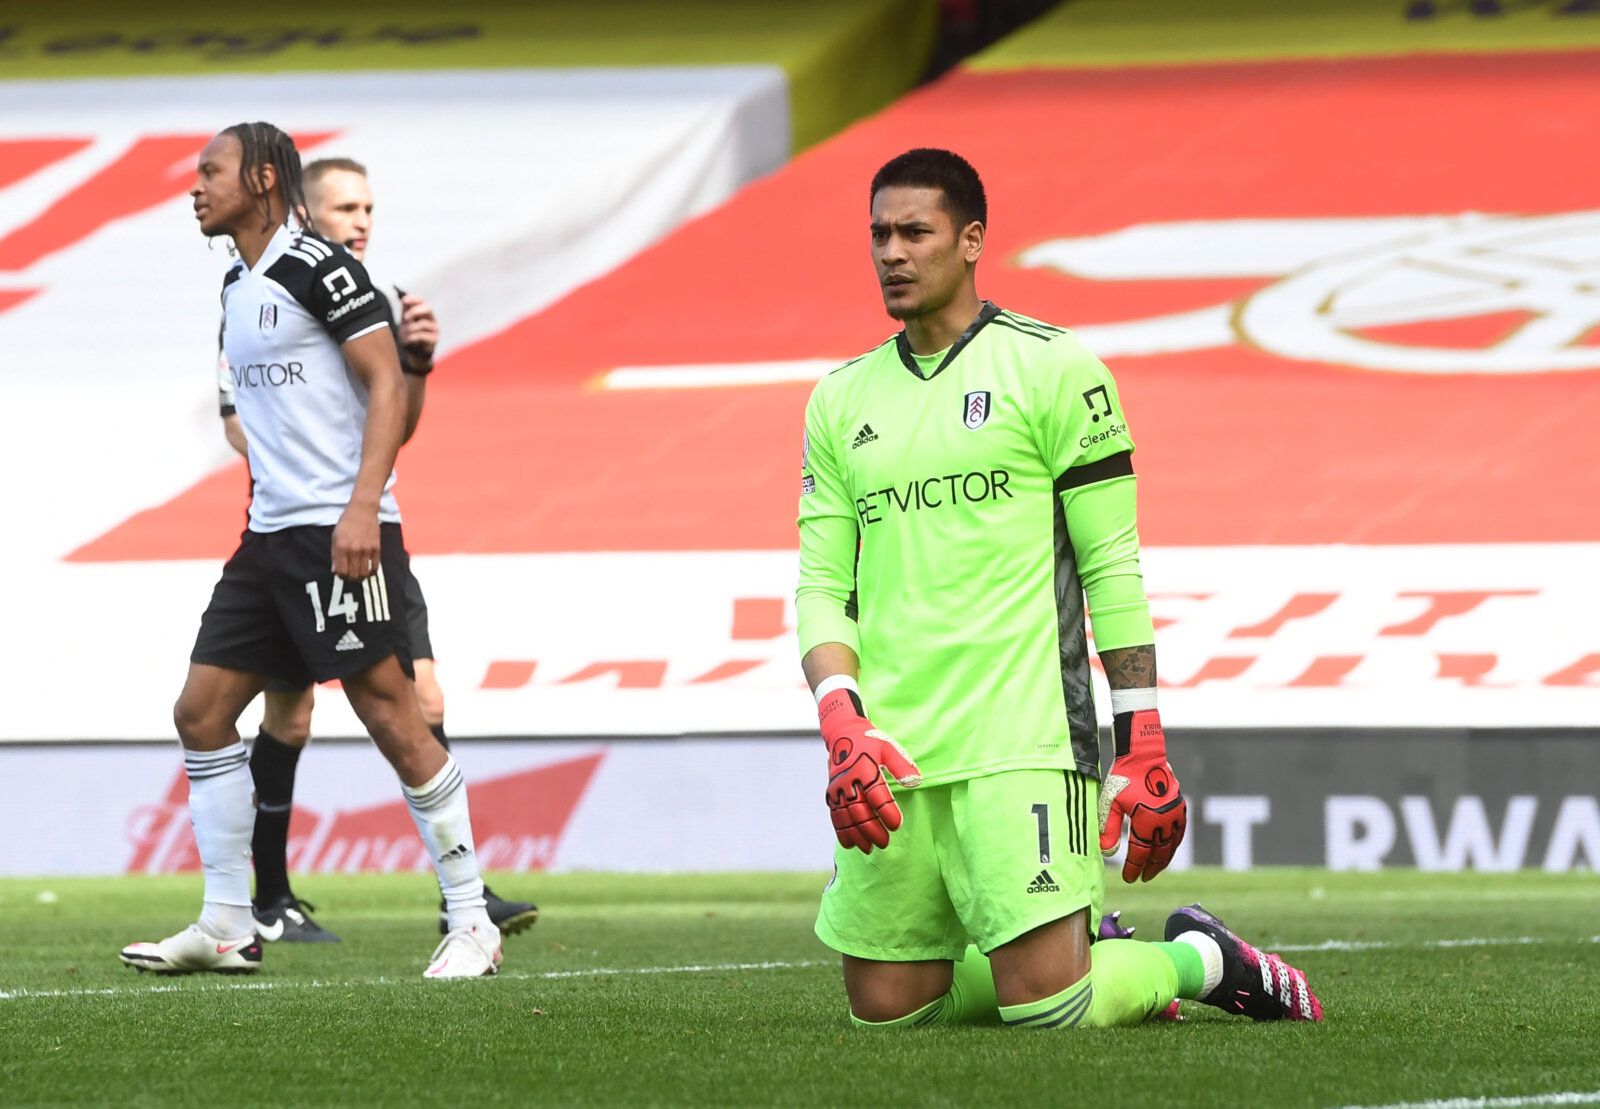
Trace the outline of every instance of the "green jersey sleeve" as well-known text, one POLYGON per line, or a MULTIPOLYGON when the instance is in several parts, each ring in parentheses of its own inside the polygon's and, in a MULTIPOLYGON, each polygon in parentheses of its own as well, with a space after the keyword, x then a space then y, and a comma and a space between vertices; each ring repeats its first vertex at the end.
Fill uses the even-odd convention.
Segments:
POLYGON ((1060 494, 1098 652, 1154 643, 1154 632, 1143 582, 1135 517, 1135 478, 1130 475, 1084 485, 1060 494))
POLYGON ((1037 392, 1030 409, 1035 424, 1034 435, 1042 457, 1061 487, 1092 481, 1131 472, 1131 464, 1119 470, 1123 463, 1106 461, 1120 455, 1130 456, 1134 447, 1114 380, 1104 364, 1068 332, 1050 341, 1051 357, 1037 378, 1037 392))
POLYGON ((798 517, 800 554, 799 581, 796 598, 799 645, 802 658, 819 643, 840 642, 860 654, 857 614, 856 573, 859 545, 856 507, 845 476, 834 456, 833 437, 828 432, 821 390, 816 391, 807 406, 798 517))
POLYGON ((1049 345, 1060 350, 1043 380, 1035 408, 1039 449, 1055 478, 1055 491, 1061 498, 1098 651, 1153 643, 1154 637, 1140 565, 1132 455, 1134 445, 1113 377, 1103 363, 1069 333, 1056 337, 1049 345))

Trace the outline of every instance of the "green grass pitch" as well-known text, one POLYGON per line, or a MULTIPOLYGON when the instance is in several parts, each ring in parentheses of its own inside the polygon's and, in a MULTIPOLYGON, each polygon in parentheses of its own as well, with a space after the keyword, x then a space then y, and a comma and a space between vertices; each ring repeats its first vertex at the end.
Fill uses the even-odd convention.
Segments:
POLYGON ((849 1027, 835 958, 810 935, 820 875, 502 876, 495 884, 509 895, 532 894, 545 912, 536 928, 510 940, 498 979, 436 983, 419 979, 434 942, 435 892, 426 876, 305 877, 300 893, 320 905, 319 920, 345 938, 339 946, 268 945, 263 972, 251 978, 159 978, 122 968, 114 956, 124 942, 175 932, 197 909, 199 879, 0 880, 0 1103, 220 1104, 226 1101, 289 1104, 853 1105, 1304 1106, 1386 1105, 1434 1099, 1577 1094, 1599 1090, 1600 876, 1347 874, 1280 870, 1246 874, 1192 871, 1108 892, 1142 937, 1158 937, 1169 908, 1198 898, 1247 937, 1305 969, 1328 1009, 1324 1026, 1256 1025, 1186 1002, 1186 1023, 1050 1034, 983 1027, 865 1035, 849 1027))

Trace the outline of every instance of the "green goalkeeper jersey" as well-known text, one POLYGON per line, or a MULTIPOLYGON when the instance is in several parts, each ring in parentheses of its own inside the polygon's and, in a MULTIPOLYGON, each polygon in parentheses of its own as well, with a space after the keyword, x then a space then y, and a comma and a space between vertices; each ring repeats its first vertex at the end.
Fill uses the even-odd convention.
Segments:
MULTIPOLYGON (((1070 332, 986 304, 972 326, 941 356, 918 358, 903 332, 819 381, 807 406, 799 515, 800 577, 797 595, 802 656, 818 643, 841 642, 857 650, 862 697, 873 722, 904 745, 931 785, 1021 768, 1069 768, 1098 778, 1098 739, 1092 695, 1080 564, 1114 545, 1114 536, 1068 533, 1072 491, 1115 484, 1125 492, 1137 595, 1132 632, 1114 632, 1098 601, 1094 625, 1103 651, 1112 635, 1150 643, 1132 523, 1132 439, 1109 371, 1070 332)), ((1070 517, 1080 532, 1098 529, 1082 513, 1070 517)))

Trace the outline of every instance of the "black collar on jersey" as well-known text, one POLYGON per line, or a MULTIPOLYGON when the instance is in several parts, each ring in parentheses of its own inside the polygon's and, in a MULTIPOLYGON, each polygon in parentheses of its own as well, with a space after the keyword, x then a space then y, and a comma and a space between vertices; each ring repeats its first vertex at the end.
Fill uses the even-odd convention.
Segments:
POLYGON ((985 300, 977 317, 952 345, 945 357, 934 370, 925 376, 911 349, 906 331, 902 331, 895 336, 896 347, 902 362, 908 370, 920 379, 931 380, 950 364, 983 327, 1000 314, 1001 309, 992 302, 985 300))

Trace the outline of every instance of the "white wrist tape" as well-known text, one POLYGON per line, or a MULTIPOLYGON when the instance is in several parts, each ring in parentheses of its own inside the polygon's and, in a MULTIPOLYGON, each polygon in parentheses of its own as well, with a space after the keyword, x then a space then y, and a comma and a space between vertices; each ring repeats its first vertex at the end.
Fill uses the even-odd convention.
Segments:
POLYGON ((1152 687, 1137 689, 1111 689, 1111 707, 1114 716, 1129 712, 1157 709, 1157 689, 1152 687))
POLYGON ((855 692, 859 696, 859 688, 854 677, 843 674, 836 674, 828 677, 819 682, 814 691, 814 697, 818 704, 828 695, 840 689, 845 689, 855 692))

